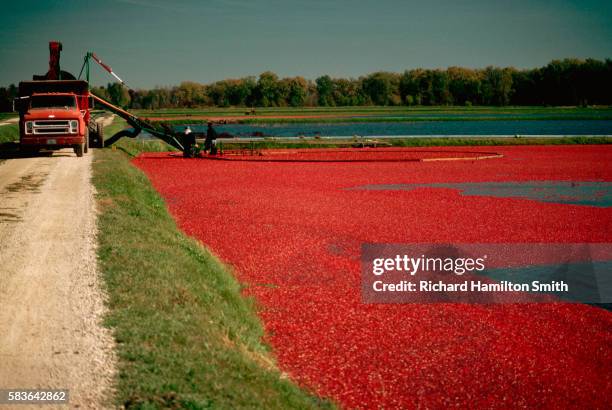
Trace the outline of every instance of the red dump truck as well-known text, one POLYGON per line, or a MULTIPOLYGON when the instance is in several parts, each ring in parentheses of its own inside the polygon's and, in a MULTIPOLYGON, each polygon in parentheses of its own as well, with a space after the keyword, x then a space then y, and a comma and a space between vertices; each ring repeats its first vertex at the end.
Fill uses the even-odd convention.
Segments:
POLYGON ((88 151, 89 139, 90 101, 87 82, 76 80, 43 80, 37 81, 20 82, 19 87, 18 109, 20 116, 20 148, 26 152, 34 152, 45 149, 73 148, 78 158, 88 151))
POLYGON ((44 75, 33 75, 33 81, 24 81, 19 84, 18 97, 15 101, 15 108, 19 113, 20 143, 20 149, 25 152, 32 153, 44 149, 73 148, 77 156, 81 157, 87 152, 90 145, 99 145, 103 143, 102 128, 90 122, 91 109, 94 105, 89 92, 87 81, 78 80, 71 74, 60 69, 60 53, 62 49, 62 43, 53 40, 49 45, 50 55, 48 72, 44 75))

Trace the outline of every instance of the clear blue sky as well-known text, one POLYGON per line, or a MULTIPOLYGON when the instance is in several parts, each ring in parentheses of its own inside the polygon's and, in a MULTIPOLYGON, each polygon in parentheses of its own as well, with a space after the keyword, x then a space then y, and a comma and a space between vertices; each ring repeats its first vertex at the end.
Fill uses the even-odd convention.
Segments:
MULTIPOLYGON (((300 75, 312 80, 320 75, 354 77, 380 70, 400 72, 415 67, 440 68, 449 66, 482 67, 489 65, 529 68, 543 65, 553 59, 568 57, 612 58, 612 2, 593 0, 508 1, 480 0, 465 1, 353 0, 264 1, 232 0, 174 0, 98 0, 21 0, 3 3, 0 18, 0 86, 31 78, 32 74, 44 74, 48 66, 48 40, 60 40, 63 44, 62 69, 77 75, 86 51, 94 51, 133 87, 151 87, 177 84, 184 80, 203 82, 254 75, 270 69, 282 77, 300 75)), ((100 85, 112 80, 97 67, 93 73, 93 82, 100 85)))

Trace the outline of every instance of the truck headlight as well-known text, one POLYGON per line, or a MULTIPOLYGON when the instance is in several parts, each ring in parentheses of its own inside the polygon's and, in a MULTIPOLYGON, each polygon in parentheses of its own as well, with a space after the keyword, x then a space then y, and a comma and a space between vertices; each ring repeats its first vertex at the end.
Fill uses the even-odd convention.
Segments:
POLYGON ((78 133, 78 121, 76 120, 71 120, 70 123, 70 133, 78 133))
POLYGON ((31 121, 27 121, 26 120, 25 125, 26 134, 32 134, 33 132, 33 122, 31 121))

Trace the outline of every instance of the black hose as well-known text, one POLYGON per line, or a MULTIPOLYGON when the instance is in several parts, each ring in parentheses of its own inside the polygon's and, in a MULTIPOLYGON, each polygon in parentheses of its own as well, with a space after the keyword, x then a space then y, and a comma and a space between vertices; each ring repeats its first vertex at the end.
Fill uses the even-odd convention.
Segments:
POLYGON ((123 130, 118 132, 108 139, 107 138, 104 142, 105 146, 109 146, 113 144, 123 137, 135 138, 140 134, 141 130, 140 128, 135 128, 132 130, 123 130))

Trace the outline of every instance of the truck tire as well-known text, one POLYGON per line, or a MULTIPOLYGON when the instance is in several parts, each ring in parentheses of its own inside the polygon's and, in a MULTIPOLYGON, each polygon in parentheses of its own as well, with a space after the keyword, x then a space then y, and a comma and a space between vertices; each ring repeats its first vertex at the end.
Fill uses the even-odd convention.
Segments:
POLYGON ((85 134, 84 152, 84 153, 88 153, 89 145, 89 131, 87 128, 85 134))
POLYGON ((74 146, 74 150, 77 157, 82 157, 84 152, 84 148, 85 144, 84 143, 82 144, 78 144, 74 146))
POLYGON ((97 147, 100 148, 104 148, 104 128, 102 124, 98 122, 97 127, 97 133, 98 143, 97 147))

